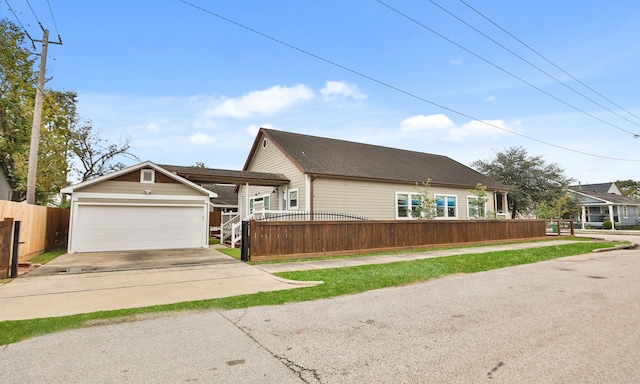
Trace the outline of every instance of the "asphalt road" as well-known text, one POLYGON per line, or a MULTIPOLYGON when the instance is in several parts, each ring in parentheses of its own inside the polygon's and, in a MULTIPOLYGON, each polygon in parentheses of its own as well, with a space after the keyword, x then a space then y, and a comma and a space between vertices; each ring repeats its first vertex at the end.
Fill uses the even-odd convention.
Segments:
POLYGON ((36 338, 0 348, 0 370, 3 383, 193 383, 479 383, 640 383, 640 312, 637 307, 640 294, 640 250, 633 249, 585 255, 467 275, 458 275, 405 287, 380 290, 332 299, 270 307, 259 307, 240 310, 176 314, 68 331, 36 338))

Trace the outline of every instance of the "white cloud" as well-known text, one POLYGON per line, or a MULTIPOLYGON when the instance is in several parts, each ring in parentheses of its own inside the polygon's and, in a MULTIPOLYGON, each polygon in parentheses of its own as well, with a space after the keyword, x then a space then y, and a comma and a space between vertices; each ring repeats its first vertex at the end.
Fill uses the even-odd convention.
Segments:
POLYGON ((455 127, 455 123, 443 114, 437 114, 435 115, 418 115, 406 119, 401 122, 401 130, 405 132, 438 130, 449 129, 455 127))
POLYGON ((494 96, 490 96, 484 99, 484 100, 491 103, 495 103, 496 99, 496 97, 494 96))
POLYGON ((462 63, 462 58, 455 58, 457 59, 452 59, 448 62, 450 62, 450 64, 455 65, 461 65, 462 63))
POLYGON ((500 134, 507 133, 506 130, 513 131, 515 130, 509 127, 505 121, 501 120, 470 121, 458 127, 450 118, 443 114, 436 114, 434 115, 419 115, 408 118, 401 122, 400 126, 401 132, 432 132, 437 131, 439 136, 444 140, 451 141, 462 141, 466 139, 477 138, 487 138, 496 136, 500 134))
POLYGON ((324 88, 321 89, 320 92, 324 100, 329 102, 334 101, 340 100, 348 98, 352 98, 358 100, 366 99, 368 96, 361 91, 356 84, 350 84, 342 82, 334 81, 327 81, 324 88))
POLYGON ((513 131, 514 130, 509 128, 504 120, 487 120, 479 121, 475 120, 464 124, 460 127, 455 127, 449 130, 449 140, 456 141, 462 141, 466 139, 479 138, 487 138, 508 132, 504 131, 507 130, 513 131))
POLYGON ((271 116, 279 111, 295 104, 309 100, 313 98, 314 94, 313 90, 302 84, 291 87, 276 86, 263 90, 251 92, 239 98, 232 98, 226 100, 216 107, 208 109, 205 114, 208 117, 226 117, 241 118, 255 116, 271 116))
POLYGON ((215 138, 212 136, 199 132, 194 134, 189 137, 189 142, 193 144, 207 144, 215 142, 215 138))

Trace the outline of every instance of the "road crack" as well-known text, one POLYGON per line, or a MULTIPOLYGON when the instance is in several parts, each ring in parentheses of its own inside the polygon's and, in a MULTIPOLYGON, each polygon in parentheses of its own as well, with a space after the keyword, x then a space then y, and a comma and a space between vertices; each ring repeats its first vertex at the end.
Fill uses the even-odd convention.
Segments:
POLYGON ((297 364, 293 361, 283 356, 276 355, 274 354, 273 356, 278 359, 306 383, 311 384, 315 383, 320 384, 322 383, 319 375, 317 371, 313 369, 306 368, 297 364))
POLYGON ((232 320, 220 311, 219 314, 246 335, 258 345, 282 363, 305 383, 310 384, 322 384, 319 373, 314 369, 306 368, 285 357, 276 354, 260 342, 244 328, 237 323, 247 312, 246 309, 239 318, 235 321, 232 320))

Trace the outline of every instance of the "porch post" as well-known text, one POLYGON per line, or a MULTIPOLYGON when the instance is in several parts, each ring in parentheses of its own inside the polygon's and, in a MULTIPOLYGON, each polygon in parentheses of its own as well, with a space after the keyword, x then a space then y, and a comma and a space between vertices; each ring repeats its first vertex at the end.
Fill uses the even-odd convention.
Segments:
POLYGON ((609 207, 609 218, 612 224, 612 226, 611 230, 615 230, 615 224, 613 211, 613 207, 611 204, 609 207))
POLYGON ((248 181, 245 185, 245 216, 243 217, 248 217, 250 213, 249 210, 249 183, 248 181))
POLYGON ((586 207, 584 206, 582 206, 581 209, 581 229, 583 229, 583 231, 586 227, 585 228, 585 223, 587 219, 586 207))
POLYGON ((509 192, 503 192, 502 195, 502 213, 505 214, 505 218, 508 218, 508 206, 507 193, 509 192))

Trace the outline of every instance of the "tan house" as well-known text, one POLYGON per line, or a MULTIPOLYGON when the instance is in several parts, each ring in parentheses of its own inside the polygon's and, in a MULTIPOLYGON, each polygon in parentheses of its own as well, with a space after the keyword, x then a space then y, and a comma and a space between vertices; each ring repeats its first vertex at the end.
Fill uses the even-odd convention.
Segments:
POLYGON ((263 210, 278 211, 327 211, 345 213, 381 220, 396 219, 410 219, 420 200, 420 190, 417 185, 430 179, 430 197, 435 198, 437 219, 469 219, 475 217, 472 203, 477 196, 468 190, 476 188, 479 182, 487 187, 487 205, 484 212, 492 211, 500 215, 507 212, 506 196, 511 188, 445 156, 286 132, 262 128, 257 135, 243 169, 246 172, 272 173, 282 175, 289 180, 286 184, 267 186, 258 186, 247 183, 239 185, 239 207, 241 218, 263 210))

